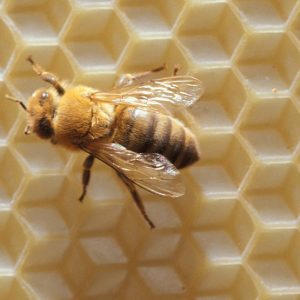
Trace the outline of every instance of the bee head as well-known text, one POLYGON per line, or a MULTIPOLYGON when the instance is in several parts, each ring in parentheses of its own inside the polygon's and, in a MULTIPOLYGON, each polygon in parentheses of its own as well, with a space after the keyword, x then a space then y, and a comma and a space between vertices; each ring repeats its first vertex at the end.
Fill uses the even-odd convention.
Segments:
POLYGON ((54 133, 52 125, 52 120, 54 116, 55 112, 54 98, 50 89, 37 89, 32 95, 29 99, 28 104, 27 113, 28 111, 28 122, 25 130, 25 134, 30 134, 31 131, 37 134, 40 138, 47 139, 51 138, 54 133))

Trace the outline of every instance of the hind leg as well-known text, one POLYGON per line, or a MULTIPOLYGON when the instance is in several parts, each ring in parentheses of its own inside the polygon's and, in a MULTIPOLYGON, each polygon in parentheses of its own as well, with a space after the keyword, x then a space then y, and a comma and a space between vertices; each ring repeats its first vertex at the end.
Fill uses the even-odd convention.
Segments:
POLYGON ((179 64, 175 64, 173 68, 173 76, 177 76, 177 74, 180 69, 180 65, 179 64))
POLYGON ((129 179, 119 172, 117 172, 117 174, 129 190, 136 205, 139 210, 146 221, 149 225, 151 229, 155 228, 155 226, 148 216, 145 210, 145 208, 141 199, 134 185, 129 179))

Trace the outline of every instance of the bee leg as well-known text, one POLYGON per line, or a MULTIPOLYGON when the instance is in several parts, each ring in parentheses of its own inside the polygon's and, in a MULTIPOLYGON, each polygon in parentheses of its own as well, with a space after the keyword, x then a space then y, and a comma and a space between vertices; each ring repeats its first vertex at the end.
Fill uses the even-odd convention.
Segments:
POLYGON ((131 74, 122 74, 117 81, 114 87, 114 88, 118 88, 132 85, 133 84, 138 80, 141 80, 153 73, 162 71, 162 70, 166 69, 166 65, 165 64, 161 66, 153 69, 149 71, 131 74))
POLYGON ((30 56, 26 59, 31 63, 33 71, 44 80, 44 81, 49 83, 57 90, 58 94, 62 96, 65 92, 65 91, 61 84, 60 84, 58 79, 57 76, 51 73, 44 70, 41 66, 36 63, 35 62, 31 56, 30 56))
POLYGON ((91 170, 92 166, 94 162, 94 157, 93 155, 89 155, 85 160, 83 165, 82 182, 83 190, 81 195, 79 199, 80 202, 82 202, 86 194, 88 183, 89 185, 91 170))
POLYGON ((175 64, 173 68, 173 76, 177 76, 177 74, 180 69, 180 65, 179 64, 175 64))
POLYGON ((151 229, 155 228, 155 226, 153 222, 151 221, 146 212, 145 209, 144 205, 133 183, 126 177, 121 173, 119 172, 117 172, 117 174, 128 188, 130 192, 135 203, 146 221, 149 225, 151 229))

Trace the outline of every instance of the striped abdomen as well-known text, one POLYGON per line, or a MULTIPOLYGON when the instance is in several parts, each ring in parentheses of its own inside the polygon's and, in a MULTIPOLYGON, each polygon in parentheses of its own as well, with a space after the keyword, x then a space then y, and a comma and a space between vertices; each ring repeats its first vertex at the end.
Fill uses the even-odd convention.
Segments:
POLYGON ((118 107, 116 114, 116 120, 115 132, 113 138, 113 142, 118 143, 130 150, 140 153, 158 153, 163 155, 178 168, 183 168, 193 163, 199 159, 199 153, 196 139, 193 134, 189 129, 185 128, 183 124, 171 117, 166 115, 144 110, 136 107, 118 107))

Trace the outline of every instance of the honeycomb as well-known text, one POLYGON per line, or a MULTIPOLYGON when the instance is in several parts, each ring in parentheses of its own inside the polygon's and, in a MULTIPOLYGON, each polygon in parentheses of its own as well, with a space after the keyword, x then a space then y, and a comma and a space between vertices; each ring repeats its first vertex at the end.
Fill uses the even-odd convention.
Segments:
POLYGON ((0 299, 84 299, 203 300, 254 299, 291 300, 300 299, 300 241, 299 224, 300 202, 300 129, 300 83, 300 0, 50 0, 0 0, 0 96, 0 299), (193 75, 203 81, 207 89, 202 99, 182 115, 196 133, 202 149, 202 160, 183 172, 187 193, 178 199, 163 198, 141 191, 147 211, 158 228, 150 230, 138 212, 128 192, 111 169, 99 162, 95 165, 87 198, 81 205, 77 200, 81 192, 81 170, 85 155, 72 153, 43 141, 32 135, 24 137, 25 115, 17 105, 5 100, 4 95, 9 93, 24 100, 37 88, 44 85, 24 59, 30 54, 47 69, 73 84, 85 84, 108 92, 119 74, 149 70, 166 62, 169 68, 180 63, 180 73, 193 75))

